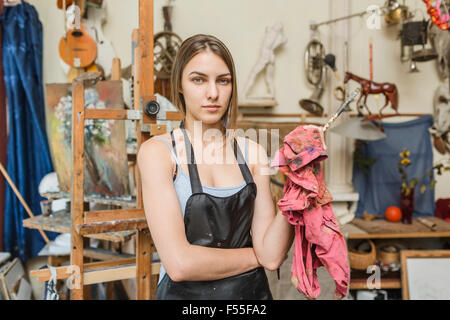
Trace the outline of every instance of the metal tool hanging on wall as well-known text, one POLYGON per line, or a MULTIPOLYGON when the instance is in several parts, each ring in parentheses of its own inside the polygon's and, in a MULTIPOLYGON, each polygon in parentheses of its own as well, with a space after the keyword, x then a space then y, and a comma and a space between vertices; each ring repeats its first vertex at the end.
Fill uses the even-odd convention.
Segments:
POLYGON ((410 14, 409 9, 406 5, 402 5, 396 0, 388 0, 385 4, 386 9, 385 16, 385 22, 389 25, 395 25, 404 21, 411 17, 411 12, 410 14))
POLYGON ((353 101, 360 92, 361 90, 359 87, 352 92, 346 100, 338 109, 335 113, 327 122, 324 126, 323 128, 323 132, 326 132, 331 125, 344 111, 350 103, 351 102, 353 101))
POLYGON ((320 26, 356 17, 361 17, 367 14, 378 14, 385 17, 386 24, 396 24, 410 17, 410 13, 407 6, 401 4, 396 0, 387 0, 381 8, 376 5, 370 6, 367 10, 363 11, 346 16, 326 21, 319 23, 314 23, 310 24, 310 30, 316 30, 320 26))
POLYGON ((410 72, 417 72, 419 71, 416 64, 418 62, 424 62, 432 60, 437 58, 438 56, 435 49, 430 46, 426 47, 428 40, 428 29, 429 21, 424 20, 420 21, 411 21, 403 23, 401 33, 401 61, 403 62, 410 61, 410 72), (414 46, 422 46, 422 48, 414 51, 414 46), (408 53, 405 56, 405 46, 408 53))
POLYGON ((325 49, 322 43, 318 39, 313 39, 308 44, 305 51, 305 70, 307 81, 315 87, 313 93, 309 98, 300 100, 299 103, 301 108, 317 116, 322 116, 323 112, 323 108, 320 102, 326 83, 326 66, 330 67, 333 71, 340 84, 334 91, 335 98, 343 102, 345 96, 344 89, 335 64, 336 58, 334 54, 325 54, 325 49))
POLYGON ((323 114, 323 108, 320 103, 320 100, 324 90, 324 84, 323 82, 325 70, 323 60, 325 56, 325 50, 323 45, 318 39, 312 39, 308 44, 306 48, 304 57, 305 61, 305 68, 306 76, 308 83, 314 86, 315 88, 312 94, 309 99, 303 99, 299 101, 300 106, 305 110, 315 115, 320 116, 323 114))

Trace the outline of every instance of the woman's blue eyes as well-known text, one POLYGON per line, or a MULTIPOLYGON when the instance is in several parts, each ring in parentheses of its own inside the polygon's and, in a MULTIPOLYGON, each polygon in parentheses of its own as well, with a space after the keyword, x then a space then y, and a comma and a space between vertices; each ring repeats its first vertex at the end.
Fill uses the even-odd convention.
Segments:
MULTIPOLYGON (((231 82, 231 80, 229 79, 220 79, 217 81, 221 84, 227 84, 231 82)), ((205 79, 199 78, 193 78, 192 80, 194 83, 198 83, 199 84, 205 81, 203 80, 205 79)))

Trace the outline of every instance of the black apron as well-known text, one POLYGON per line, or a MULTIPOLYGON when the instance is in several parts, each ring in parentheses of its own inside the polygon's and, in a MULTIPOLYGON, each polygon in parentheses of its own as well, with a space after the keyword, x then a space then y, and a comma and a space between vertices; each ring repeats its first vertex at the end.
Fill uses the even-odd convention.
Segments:
MULTIPOLYGON (((239 192, 227 197, 217 197, 203 192, 195 160, 193 148, 183 126, 181 126, 185 138, 186 150, 188 162, 189 176, 192 189, 192 194, 187 201, 184 218, 186 237, 190 244, 216 248, 239 248, 252 247, 252 239, 250 233, 257 190, 250 171, 234 138, 234 152, 246 184, 239 192)), ((244 273, 223 279, 208 281, 187 281, 173 282, 166 272, 158 287, 156 299, 185 300, 273 300, 263 266, 244 273)), ((172 141, 174 145, 173 131, 171 131, 172 141)))

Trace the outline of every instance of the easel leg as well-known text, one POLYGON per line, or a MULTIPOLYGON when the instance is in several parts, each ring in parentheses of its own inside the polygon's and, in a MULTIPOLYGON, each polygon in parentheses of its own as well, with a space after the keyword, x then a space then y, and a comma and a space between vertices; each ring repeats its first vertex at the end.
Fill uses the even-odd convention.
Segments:
POLYGON ((137 232, 136 259, 136 263, 137 269, 136 273, 137 291, 137 300, 151 300, 151 291, 152 287, 151 282, 151 242, 149 230, 141 230, 137 232))

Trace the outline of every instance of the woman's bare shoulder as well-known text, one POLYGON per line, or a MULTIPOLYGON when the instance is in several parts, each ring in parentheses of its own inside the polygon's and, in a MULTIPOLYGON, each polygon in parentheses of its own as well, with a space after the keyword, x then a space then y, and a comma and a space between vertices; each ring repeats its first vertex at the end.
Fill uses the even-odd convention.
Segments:
MULTIPOLYGON (((151 138, 142 143, 138 152, 137 157, 138 164, 141 166, 144 163, 149 164, 147 165, 153 164, 160 169, 166 168, 171 168, 172 161, 170 161, 171 157, 169 149, 165 142, 160 139, 156 137, 151 137, 151 138)), ((159 136, 169 142, 170 136, 170 132, 159 136)))

